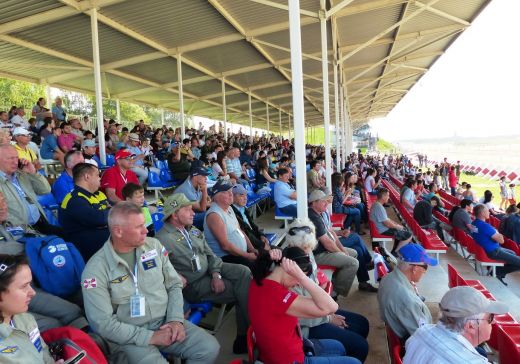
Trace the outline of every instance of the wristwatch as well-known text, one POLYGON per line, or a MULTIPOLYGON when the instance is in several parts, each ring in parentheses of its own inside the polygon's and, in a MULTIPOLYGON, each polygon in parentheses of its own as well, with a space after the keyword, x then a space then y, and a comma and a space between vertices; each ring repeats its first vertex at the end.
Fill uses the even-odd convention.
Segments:
POLYGON ((218 274, 215 274, 214 273, 213 278, 217 278, 221 280, 222 280, 222 277, 220 273, 216 273, 218 274))

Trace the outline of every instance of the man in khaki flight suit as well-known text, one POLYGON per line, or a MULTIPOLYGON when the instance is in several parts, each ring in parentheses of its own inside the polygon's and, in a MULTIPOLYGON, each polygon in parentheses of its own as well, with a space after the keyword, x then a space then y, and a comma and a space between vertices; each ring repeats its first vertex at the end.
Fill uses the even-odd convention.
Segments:
POLYGON ((221 259, 214 254, 206 241, 202 232, 193 226, 194 211, 192 207, 195 202, 189 201, 183 193, 175 193, 164 202, 164 217, 165 225, 156 236, 170 253, 170 260, 177 272, 185 278, 186 285, 183 291, 184 297, 191 302, 199 302, 205 300, 221 303, 227 303, 236 302, 237 336, 233 345, 233 350, 235 354, 247 353, 247 344, 246 335, 249 324, 247 309, 248 292, 251 276, 250 270, 244 265, 223 263, 221 259))
POLYGON ((189 364, 205 364, 215 362, 220 348, 216 339, 204 330, 184 320, 183 309, 182 284, 179 276, 169 261, 167 251, 158 240, 146 237, 147 232, 141 207, 128 202, 120 202, 111 209, 108 220, 111 237, 105 244, 88 262, 82 276, 82 288, 86 315, 94 331, 110 342, 120 345, 120 349, 126 353, 129 363, 168 363, 160 353, 164 352, 187 360, 189 364))

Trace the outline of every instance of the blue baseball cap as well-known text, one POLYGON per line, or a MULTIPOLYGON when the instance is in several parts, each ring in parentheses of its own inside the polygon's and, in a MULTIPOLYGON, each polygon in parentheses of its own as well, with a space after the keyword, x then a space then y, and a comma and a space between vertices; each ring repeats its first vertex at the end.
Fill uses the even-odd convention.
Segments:
POLYGON ((192 166, 190 170, 190 176, 199 176, 197 175, 207 176, 210 174, 208 170, 206 168, 199 166, 192 167, 194 166, 192 166))
POLYGON ((429 256, 428 255, 425 250, 421 245, 413 243, 409 243, 400 248, 398 252, 399 258, 403 261, 410 264, 419 264, 424 263, 431 266, 435 266, 439 263, 437 260, 429 256))
POLYGON ((217 193, 222 192, 228 191, 233 188, 233 185, 229 182, 222 180, 218 180, 216 184, 213 186, 209 192, 210 196, 212 197, 216 195, 217 193))

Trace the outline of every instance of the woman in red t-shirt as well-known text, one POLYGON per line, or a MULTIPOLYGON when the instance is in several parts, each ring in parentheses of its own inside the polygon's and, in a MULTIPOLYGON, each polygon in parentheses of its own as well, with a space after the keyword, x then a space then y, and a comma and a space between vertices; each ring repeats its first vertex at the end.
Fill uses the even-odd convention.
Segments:
POLYGON ((304 356, 303 343, 297 318, 308 318, 321 317, 335 313, 339 306, 326 292, 306 275, 312 273, 312 266, 309 255, 296 246, 284 249, 283 253, 263 254, 257 258, 253 271, 253 280, 249 288, 248 311, 260 356, 260 360, 266 364, 284 364, 303 363, 308 364, 335 363, 360 364, 360 361, 354 358, 343 356, 345 352, 342 344, 335 340, 313 340, 314 346, 314 356, 304 356), (300 296, 289 289, 299 284, 309 292, 311 297, 300 296), (271 270, 272 262, 271 255, 274 259, 275 267, 271 270))

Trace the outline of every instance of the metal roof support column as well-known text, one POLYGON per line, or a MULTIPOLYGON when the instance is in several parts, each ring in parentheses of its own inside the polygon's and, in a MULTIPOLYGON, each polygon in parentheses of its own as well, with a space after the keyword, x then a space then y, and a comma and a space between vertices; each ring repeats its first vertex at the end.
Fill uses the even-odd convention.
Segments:
POLYGON ((253 119, 252 106, 252 102, 251 93, 248 93, 248 102, 249 118, 249 122, 250 136, 252 137, 254 136, 253 129, 253 119))
MULTIPOLYGON (((182 58, 181 54, 177 54, 177 70, 179 101, 179 109, 181 125, 181 135, 183 139, 185 136, 185 128, 184 105, 183 88, 182 65, 182 58)), ((164 119, 163 121, 163 126, 164 124, 164 119)))
POLYGON ((335 137, 336 159, 336 168, 337 172, 341 172, 341 157, 340 138, 339 134, 340 126, 339 120, 340 116, 339 107, 339 102, 338 79, 338 66, 336 60, 333 65, 334 69, 334 97, 335 119, 335 137))
POLYGON ((295 140, 296 186, 298 192, 297 205, 297 216, 300 218, 308 218, 306 172, 305 143, 304 126, 305 117, 304 112, 303 75, 302 62, 301 36, 300 17, 300 5, 299 0, 289 0, 289 15, 291 61, 292 91, 293 108, 295 131, 295 140))
POLYGON ((227 134, 227 121, 226 106, 225 87, 225 81, 223 77, 221 81, 222 91, 222 108, 223 112, 224 130, 224 138, 227 142, 228 135, 227 134))
POLYGON ((121 117, 120 100, 118 99, 116 99, 116 119, 118 123, 121 123, 121 117))
MULTIPOLYGON (((343 86, 342 88, 340 84, 339 93, 339 106, 340 110, 339 114, 340 116, 339 127, 339 131, 340 139, 338 148, 341 150, 341 154, 343 157, 341 161, 343 165, 346 163, 347 159, 345 152, 345 112, 343 94, 343 86)), ((339 169, 343 171, 343 167, 340 163, 339 169)))
MULTIPOLYGON (((321 49, 322 71, 323 102, 324 129, 325 159, 325 168, 326 186, 332 191, 331 179, 332 171, 331 150, 330 135, 329 85, 329 79, 327 38, 327 23, 325 11, 325 0, 321 0, 320 24, 321 34, 321 49)), ((329 204, 329 209, 331 208, 329 204)))
POLYGON ((353 150, 353 135, 352 124, 349 116, 347 112, 346 114, 347 118, 346 117, 347 123, 347 139, 346 137, 347 153, 350 154, 353 150))
POLYGON ((269 138, 270 131, 270 127, 269 110, 269 106, 266 102, 266 111, 267 127, 267 134, 269 138))
POLYGON ((346 157, 351 154, 351 149, 349 149, 348 137, 349 133, 348 129, 349 127, 349 119, 348 115, 347 108, 346 92, 344 92, 345 98, 343 104, 344 110, 343 115, 344 113, 344 129, 343 127, 344 144, 343 142, 345 153, 345 160, 346 162, 346 157))
POLYGON ((50 85, 46 85, 46 88, 47 108, 50 110, 52 106, 51 96, 51 92, 50 85))
MULTIPOLYGON (((288 133, 289 143, 291 140, 291 116, 292 115, 288 114, 288 126, 289 128, 288 133)), ((303 127, 302 128, 303 130, 303 127)))
POLYGON ((90 11, 92 44, 93 54, 94 76, 95 84, 96 108, 98 135, 99 150, 101 162, 106 165, 105 133, 104 126, 102 96, 101 73, 99 49, 98 22, 98 16, 97 9, 95 7, 90 11))
POLYGON ((281 109, 279 109, 279 129, 280 139, 283 139, 282 130, 282 122, 281 109))

